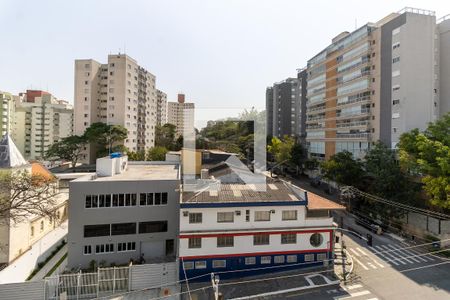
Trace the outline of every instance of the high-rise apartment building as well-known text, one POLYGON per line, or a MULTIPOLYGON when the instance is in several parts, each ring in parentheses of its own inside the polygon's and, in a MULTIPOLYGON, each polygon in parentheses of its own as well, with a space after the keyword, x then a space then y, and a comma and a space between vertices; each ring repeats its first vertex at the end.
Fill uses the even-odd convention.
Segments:
POLYGON ((0 136, 4 136, 6 134, 12 135, 12 131, 14 127, 15 100, 19 96, 15 96, 9 93, 0 91, 0 104, 1 102, 0 111, 1 118, 0 121, 0 136))
MULTIPOLYGON (((309 60, 307 66, 307 140, 311 156, 326 159, 338 152, 345 150, 352 152, 355 157, 363 157, 372 144, 378 140, 395 149, 401 134, 414 128, 424 130, 429 122, 433 121, 438 117, 440 109, 439 92, 439 37, 434 12, 409 8, 397 13, 393 13, 376 23, 369 23, 352 32, 343 32, 333 39, 331 44, 318 54, 309 60)), ((450 55, 448 50, 445 56, 450 55)))
POLYGON ((273 87, 268 87, 266 90, 266 107, 267 129, 267 134, 277 137, 282 137, 285 135, 297 137, 301 138, 305 136, 305 128, 304 124, 305 120, 306 95, 305 91, 306 83, 306 70, 298 73, 298 78, 288 78, 285 80, 274 84, 273 87))
POLYGON ((440 81, 439 88, 440 104, 439 110, 440 116, 444 115, 445 113, 450 112, 450 15, 448 15, 438 20, 439 50, 439 83, 440 81))
POLYGON ((172 124, 176 126, 176 135, 178 136, 183 135, 184 130, 193 130, 194 126, 194 111, 195 107, 194 103, 189 103, 185 102, 185 94, 178 94, 178 102, 168 102, 168 123, 172 124))
POLYGON ((163 125, 167 123, 168 114, 167 109, 167 94, 161 91, 162 90, 157 90, 157 105, 156 120, 156 124, 159 125, 163 125))
POLYGON ((64 100, 59 100, 48 92, 37 90, 28 90, 24 93, 20 93, 18 97, 15 97, 15 101, 14 124, 12 132, 12 137, 20 151, 26 159, 43 159, 49 146, 65 137, 73 135, 73 106, 64 100))
MULTIPOLYGON (((157 115, 156 110, 156 96, 155 76, 137 64, 137 61, 125 54, 108 55, 108 64, 102 64, 92 59, 80 59, 75 61, 75 118, 74 133, 81 136, 92 123, 101 122, 112 125, 120 125, 128 129, 128 137, 123 144, 131 151, 139 151, 148 149, 154 145, 155 128, 157 115)), ((95 149, 90 149, 86 154, 85 161, 93 162, 95 158, 95 149)))

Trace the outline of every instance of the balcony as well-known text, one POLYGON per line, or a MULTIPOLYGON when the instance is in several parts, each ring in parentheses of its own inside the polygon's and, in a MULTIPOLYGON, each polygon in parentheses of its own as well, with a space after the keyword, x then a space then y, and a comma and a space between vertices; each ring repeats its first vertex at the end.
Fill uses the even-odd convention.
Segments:
POLYGON ((336 113, 336 117, 351 117, 365 115, 370 113, 370 109, 368 108, 364 108, 366 109, 362 109, 359 111, 352 112, 346 113, 338 112, 336 113))
POLYGON ((336 127, 339 128, 359 127, 363 126, 367 126, 371 123, 368 121, 359 121, 355 122, 341 123, 336 124, 336 127))
POLYGON ((369 139, 370 137, 370 133, 347 133, 343 134, 337 133, 336 136, 336 138, 341 139, 339 138, 357 139, 369 139))

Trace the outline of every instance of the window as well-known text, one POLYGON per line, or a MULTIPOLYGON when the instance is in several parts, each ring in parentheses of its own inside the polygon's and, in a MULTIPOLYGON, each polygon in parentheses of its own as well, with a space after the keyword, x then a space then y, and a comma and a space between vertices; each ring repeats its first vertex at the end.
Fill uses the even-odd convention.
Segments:
POLYGON ((395 86, 394 85, 392 89, 394 90, 392 91, 396 91, 400 90, 400 85, 396 85, 395 86))
POLYGON ((305 254, 304 256, 304 260, 305 262, 309 262, 314 261, 314 254, 305 254))
POLYGON ((285 210, 283 211, 282 212, 282 219, 283 221, 290 220, 297 220, 297 210, 285 210))
POLYGON ((166 221, 151 221, 149 222, 139 222, 139 233, 150 233, 163 232, 167 232, 168 228, 168 222, 166 221))
POLYGON ((317 261, 322 261, 327 260, 327 256, 326 253, 320 253, 318 254, 317 255, 317 261))
POLYGON ((84 248, 83 254, 85 255, 89 255, 92 254, 92 250, 91 245, 85 245, 84 248))
POLYGON ((392 103, 394 104, 392 105, 398 105, 400 103, 400 99, 394 99, 392 103))
POLYGON ((84 228, 84 237, 90 237, 105 236, 109 236, 110 234, 110 224, 100 224, 98 225, 85 225, 84 228))
POLYGON ((217 215, 217 222, 220 223, 230 223, 234 222, 234 212, 218 212, 217 215))
POLYGON ((136 243, 134 242, 122 242, 117 244, 118 248, 117 250, 118 252, 135 251, 136 249, 136 243))
POLYGON ((283 263, 285 262, 285 258, 284 255, 279 255, 281 256, 274 256, 274 263, 283 263))
POLYGON ((269 245, 270 237, 268 234, 257 234, 253 236, 253 244, 256 245, 269 245))
POLYGON ((270 211, 256 211, 255 214, 255 221, 270 221, 270 211))
POLYGON ((397 128, 395 127, 393 127, 393 133, 396 133, 397 132, 397 128))
POLYGON ((286 262, 289 263, 296 263, 297 261, 297 255, 287 255, 286 258, 286 262))
POLYGON ((111 227, 111 235, 119 235, 136 234, 136 223, 132 222, 134 223, 120 223, 112 224, 111 227))
POLYGON ((400 47, 400 42, 395 43, 393 45, 393 49, 396 49, 400 47))
POLYGON ((250 210, 246 210, 246 222, 249 222, 250 220, 250 210))
POLYGON ((194 262, 183 262, 183 266, 185 270, 189 270, 194 269, 194 262))
POLYGON ((96 254, 109 253, 115 252, 114 251, 114 244, 99 244, 101 245, 96 245, 96 254))
POLYGON ((256 264, 256 257, 245 257, 245 265, 252 265, 256 264))
POLYGON ((35 227, 31 226, 31 237, 35 236, 34 235, 34 228, 35 227))
POLYGON ((195 269, 206 269, 207 266, 206 261, 196 261, 195 264, 195 269))
POLYGON ((192 249, 193 248, 201 248, 202 243, 202 239, 200 238, 189 238, 188 241, 188 248, 192 249))
POLYGON ((220 236, 218 237, 217 238, 217 247, 233 247, 234 245, 234 237, 232 236, 220 236))
POLYGON ((261 264, 271 264, 271 256, 261 256, 261 264))
POLYGON ((317 233, 313 233, 310 238, 310 242, 311 246, 315 247, 319 247, 322 243, 323 242, 323 238, 321 234, 317 233))
POLYGON ((296 244, 297 240, 297 234, 293 233, 294 234, 281 234, 281 243, 284 244, 296 244))
POLYGON ((212 264, 213 268, 225 268, 226 266, 226 260, 213 260, 212 264))
POLYGON ((195 223, 202 223, 202 213, 189 213, 189 222, 190 224, 195 223))

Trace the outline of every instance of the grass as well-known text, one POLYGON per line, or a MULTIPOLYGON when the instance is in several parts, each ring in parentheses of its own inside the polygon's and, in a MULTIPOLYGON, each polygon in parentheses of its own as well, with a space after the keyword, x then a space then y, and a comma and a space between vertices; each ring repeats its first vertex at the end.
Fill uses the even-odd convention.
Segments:
POLYGON ((61 264, 66 258, 68 254, 67 251, 60 259, 52 268, 45 276, 46 277, 51 276, 51 275, 61 264))
POLYGON ((53 258, 66 243, 65 239, 64 241, 63 239, 62 241, 51 253, 48 257, 46 257, 45 261, 39 262, 36 267, 27 278, 26 281, 27 281, 34 277, 46 264, 47 263, 53 258))

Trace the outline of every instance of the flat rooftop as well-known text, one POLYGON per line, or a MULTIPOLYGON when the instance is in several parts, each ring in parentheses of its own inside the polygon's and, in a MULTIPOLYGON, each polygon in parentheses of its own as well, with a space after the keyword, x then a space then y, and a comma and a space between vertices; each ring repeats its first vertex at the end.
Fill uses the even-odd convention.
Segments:
POLYGON ((157 180, 179 180, 180 178, 179 165, 175 164, 145 164, 147 163, 140 164, 132 163, 128 163, 126 170, 122 173, 111 176, 83 177, 76 181, 134 181, 157 180))

